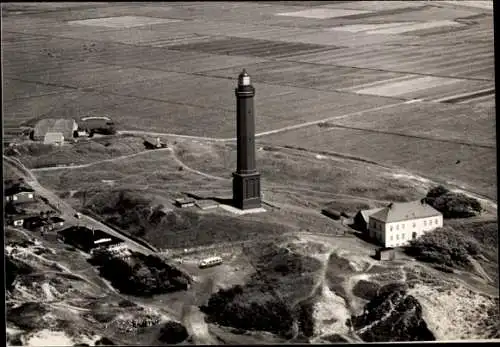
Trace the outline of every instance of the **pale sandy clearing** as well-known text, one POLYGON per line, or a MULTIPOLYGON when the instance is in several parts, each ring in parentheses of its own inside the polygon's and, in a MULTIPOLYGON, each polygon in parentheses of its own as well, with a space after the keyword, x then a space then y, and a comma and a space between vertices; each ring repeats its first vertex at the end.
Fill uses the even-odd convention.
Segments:
POLYGON ((417 22, 391 22, 393 23, 373 24, 361 24, 345 25, 337 27, 329 28, 328 31, 345 31, 353 33, 364 32, 374 30, 391 28, 410 25, 417 22))
POLYGON ((182 21, 175 19, 159 18, 136 16, 122 16, 118 17, 112 17, 100 18, 83 20, 71 21, 67 23, 75 25, 94 26, 102 27, 119 28, 126 28, 159 24, 182 21))
POLYGON ((408 25, 399 26, 388 28, 382 28, 373 30, 366 32, 369 34, 400 34, 418 30, 421 30, 434 28, 454 26, 455 27, 464 25, 454 21, 448 20, 443 20, 441 21, 433 21, 417 23, 408 24, 408 25))
POLYGON ((51 331, 46 329, 40 331, 36 333, 32 336, 26 341, 27 346, 43 346, 41 347, 50 346, 72 346, 75 342, 70 338, 62 331, 51 331))
POLYGON ((433 332, 437 340, 450 340, 479 339, 484 338, 484 330, 481 326, 481 323, 488 319, 487 313, 485 308, 495 304, 493 299, 471 291, 461 286, 459 288, 440 292, 435 288, 430 287, 418 284, 414 288, 409 290, 408 294, 413 296, 419 301, 422 306, 423 317, 427 324, 429 329, 433 332))
POLYGON ((408 80, 392 82, 358 90, 354 90, 357 94, 361 94, 382 96, 393 97, 416 92, 417 91, 458 83, 462 79, 445 78, 429 76, 422 77, 415 77, 408 80))
POLYGON ((313 316, 315 324, 314 325, 315 335, 335 334, 333 333, 344 334, 348 333, 348 329, 345 323, 347 319, 349 319, 351 315, 346 306, 345 300, 331 291, 326 284, 322 284, 321 295, 314 306, 313 316))
POLYGON ((334 18, 354 15, 359 14, 369 13, 371 11, 357 10, 331 9, 330 8, 317 8, 313 9, 309 9, 300 11, 292 12, 278 13, 275 15, 282 16, 286 16, 307 18, 322 19, 334 18))

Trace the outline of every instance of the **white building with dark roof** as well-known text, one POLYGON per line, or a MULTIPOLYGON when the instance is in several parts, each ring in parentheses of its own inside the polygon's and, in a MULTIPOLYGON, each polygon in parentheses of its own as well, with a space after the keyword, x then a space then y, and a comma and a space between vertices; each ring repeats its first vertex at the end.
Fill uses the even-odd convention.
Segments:
POLYGON ((427 204, 422 200, 409 202, 399 203, 392 203, 376 212, 369 214, 368 232, 371 238, 377 240, 377 242, 385 247, 397 247, 407 245, 409 241, 417 238, 430 231, 443 226, 443 215, 431 206, 427 204))
POLYGON ((77 123, 72 119, 52 119, 48 118, 46 119, 41 119, 35 126, 33 132, 33 140, 38 141, 43 141, 45 137, 48 133, 61 133, 65 139, 71 139, 74 133, 78 128, 77 123))
POLYGON ((64 137, 62 133, 58 132, 50 132, 45 134, 43 141, 44 144, 49 144, 60 145, 64 144, 64 137))

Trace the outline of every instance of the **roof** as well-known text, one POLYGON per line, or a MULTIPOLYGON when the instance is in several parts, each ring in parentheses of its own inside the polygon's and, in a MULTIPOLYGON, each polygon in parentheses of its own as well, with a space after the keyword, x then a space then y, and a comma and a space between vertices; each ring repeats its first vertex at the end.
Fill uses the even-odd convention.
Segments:
POLYGON ((34 190, 28 186, 17 183, 12 185, 7 186, 4 188, 4 192, 5 196, 9 196, 24 192, 30 192, 30 193, 34 192, 34 190))
POLYGON ((375 213, 378 212, 384 208, 373 208, 375 209, 363 210, 359 211, 359 213, 362 217, 365 222, 368 223, 369 219, 370 216, 375 213))
POLYGON ((195 203, 195 199, 187 198, 178 198, 180 199, 176 199, 175 202, 179 204, 188 204, 195 203))
POLYGON ((431 206, 427 204, 421 200, 416 201, 397 203, 391 203, 386 207, 377 212, 370 215, 370 217, 382 222, 395 222, 399 221, 417 219, 437 216, 441 216, 442 214, 431 206))
POLYGON ((77 129, 76 122, 72 119, 54 119, 49 118, 40 120, 35 126, 34 129, 34 137, 44 137, 48 133, 60 132, 67 138, 72 137, 73 131, 77 129))
POLYGON ((111 119, 109 117, 105 116, 86 116, 81 118, 82 121, 93 120, 102 120, 111 121, 111 119))

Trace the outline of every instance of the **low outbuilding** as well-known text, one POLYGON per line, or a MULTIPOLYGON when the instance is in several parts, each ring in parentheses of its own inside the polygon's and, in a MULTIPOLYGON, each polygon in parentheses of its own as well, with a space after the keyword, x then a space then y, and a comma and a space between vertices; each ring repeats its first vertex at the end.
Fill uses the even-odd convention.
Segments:
POLYGON ((71 227, 66 229, 65 229, 60 232, 62 240, 66 243, 78 248, 86 252, 91 252, 91 250, 99 247, 112 245, 117 244, 124 241, 119 238, 113 236, 101 230, 97 230, 91 229, 84 227, 71 227))
POLYGON ((219 205, 218 203, 212 200, 199 200, 197 201, 196 201, 195 205, 202 210, 209 210, 217 208, 219 205))
POLYGON ((25 184, 19 183, 14 183, 16 184, 6 185, 4 191, 5 201, 8 203, 14 203, 12 204, 22 203, 35 202, 35 197, 34 190, 30 187, 25 184))
POLYGON ((392 248, 380 248, 376 250, 375 258, 378 260, 395 260, 396 258, 396 253, 394 249, 392 248))
POLYGON ((182 208, 191 207, 195 205, 195 200, 191 198, 180 198, 175 200, 175 205, 182 208))
POLYGON ((326 216, 335 220, 339 220, 340 219, 342 215, 340 211, 335 210, 331 209, 323 209, 322 212, 322 214, 326 216))

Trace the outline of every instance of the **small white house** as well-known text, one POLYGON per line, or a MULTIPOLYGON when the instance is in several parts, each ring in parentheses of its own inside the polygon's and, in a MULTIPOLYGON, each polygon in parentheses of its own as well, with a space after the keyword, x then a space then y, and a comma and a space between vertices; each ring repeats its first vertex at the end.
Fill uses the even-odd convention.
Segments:
POLYGON ((410 240, 416 239, 425 233, 443 226, 443 218, 442 214, 431 206, 427 204, 422 200, 409 202, 399 203, 392 203, 379 211, 370 215, 369 220, 368 231, 371 238, 375 240, 384 247, 397 247, 407 245, 410 240))

